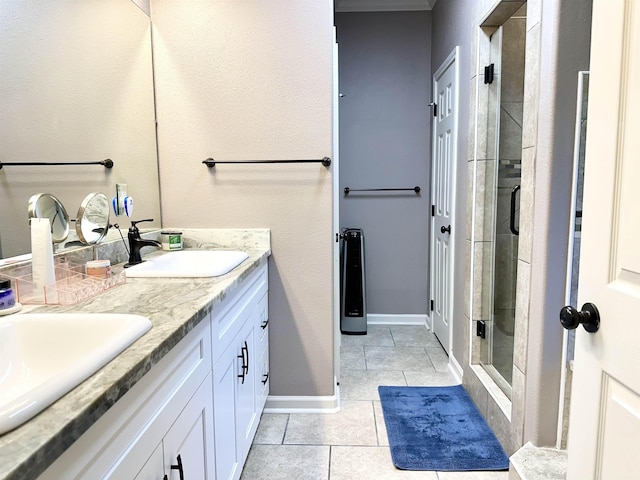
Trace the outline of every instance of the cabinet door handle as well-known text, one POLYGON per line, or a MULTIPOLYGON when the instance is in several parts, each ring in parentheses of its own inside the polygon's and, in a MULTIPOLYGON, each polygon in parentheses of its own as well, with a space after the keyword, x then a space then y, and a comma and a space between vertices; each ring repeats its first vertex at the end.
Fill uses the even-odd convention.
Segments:
POLYGON ((244 345, 241 349, 241 355, 238 355, 237 358, 242 358, 242 365, 241 370, 243 372, 236 376, 242 379, 242 384, 244 384, 245 379, 245 375, 248 374, 249 366, 249 358, 248 345, 245 340, 244 345), (244 356, 246 351, 246 357, 244 356))
POLYGON ((268 372, 265 374, 263 374, 263 380, 261 380, 261 383, 265 386, 268 381, 269 377, 269 373, 268 372))
POLYGON ((261 327, 264 331, 268 325, 269 321, 268 319, 266 320, 261 324, 261 327))
POLYGON ((243 372, 245 372, 247 367, 247 361, 245 355, 246 350, 247 352, 246 344, 246 340, 245 342, 245 346, 241 347, 241 355, 238 355, 237 358, 241 358, 242 360, 242 368, 243 372))
POLYGON ((245 344, 244 348, 246 349, 246 357, 247 361, 246 366, 246 371, 245 373, 249 374, 249 354, 248 345, 246 341, 245 340, 245 344))
MULTIPOLYGON (((178 470, 180 480, 184 480, 184 473, 183 466, 180 453, 177 456, 177 465, 171 465, 171 470, 178 470)), ((166 474, 165 477, 166 479, 166 474)))

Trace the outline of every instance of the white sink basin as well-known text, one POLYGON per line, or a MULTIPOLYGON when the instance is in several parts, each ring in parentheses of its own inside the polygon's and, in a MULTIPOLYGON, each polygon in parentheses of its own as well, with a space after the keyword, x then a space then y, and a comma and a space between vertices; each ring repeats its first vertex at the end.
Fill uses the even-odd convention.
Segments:
POLYGON ((0 435, 27 421, 86 379, 111 360, 151 328, 152 324, 147 318, 138 315, 122 314, 59 313, 55 314, 27 314, 11 315, 0 319, 0 435))
POLYGON ((185 250, 167 253, 161 256, 147 260, 140 264, 125 269, 127 277, 213 277, 226 274, 248 258, 248 253, 241 251, 217 250, 208 251, 204 250, 185 250))

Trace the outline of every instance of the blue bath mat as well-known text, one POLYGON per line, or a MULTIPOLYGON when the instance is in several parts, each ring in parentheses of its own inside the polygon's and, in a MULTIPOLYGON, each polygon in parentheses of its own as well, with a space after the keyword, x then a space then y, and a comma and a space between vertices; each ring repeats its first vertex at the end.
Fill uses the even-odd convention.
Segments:
POLYGON ((507 470, 509 465, 509 458, 462 385, 445 387, 394 387, 382 386, 378 387, 394 465, 399 469, 410 470, 460 471, 485 470, 507 470))

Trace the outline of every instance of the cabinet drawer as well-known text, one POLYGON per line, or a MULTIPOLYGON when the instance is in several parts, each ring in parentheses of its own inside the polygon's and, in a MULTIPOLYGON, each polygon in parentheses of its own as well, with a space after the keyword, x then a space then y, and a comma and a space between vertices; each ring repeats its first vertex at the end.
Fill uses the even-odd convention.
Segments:
POLYGON ((256 383, 256 410, 260 416, 264 408, 269 392, 270 375, 269 372, 269 353, 268 348, 264 348, 256 365, 256 375, 255 379, 256 383))
POLYGON ((268 287, 267 265, 264 265, 251 274, 243 283, 242 287, 214 308, 212 315, 212 338, 213 360, 214 365, 252 314, 255 306, 266 292, 268 287))
POLYGON ((256 334, 256 351, 260 352, 268 346, 269 319, 268 314, 268 293, 265 293, 259 301, 254 313, 256 324, 255 330, 256 334))

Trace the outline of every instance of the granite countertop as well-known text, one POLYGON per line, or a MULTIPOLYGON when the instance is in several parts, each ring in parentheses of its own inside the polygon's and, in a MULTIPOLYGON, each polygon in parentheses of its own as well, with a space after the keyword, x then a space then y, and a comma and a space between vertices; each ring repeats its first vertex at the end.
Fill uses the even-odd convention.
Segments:
MULTIPOLYGON (((107 290, 87 301, 71 306, 45 306, 24 308, 23 312, 60 312, 127 313, 142 315, 150 319, 153 325, 149 331, 99 371, 23 425, 0 436, 0 480, 34 479, 51 464, 188 333, 203 319, 254 270, 265 263, 271 253, 269 229, 226 230, 208 229, 182 229, 184 248, 205 249, 222 248, 244 250, 250 257, 228 274, 213 278, 128 278, 126 283, 107 290)), ((162 253, 148 249, 143 252, 143 259, 162 253)))

